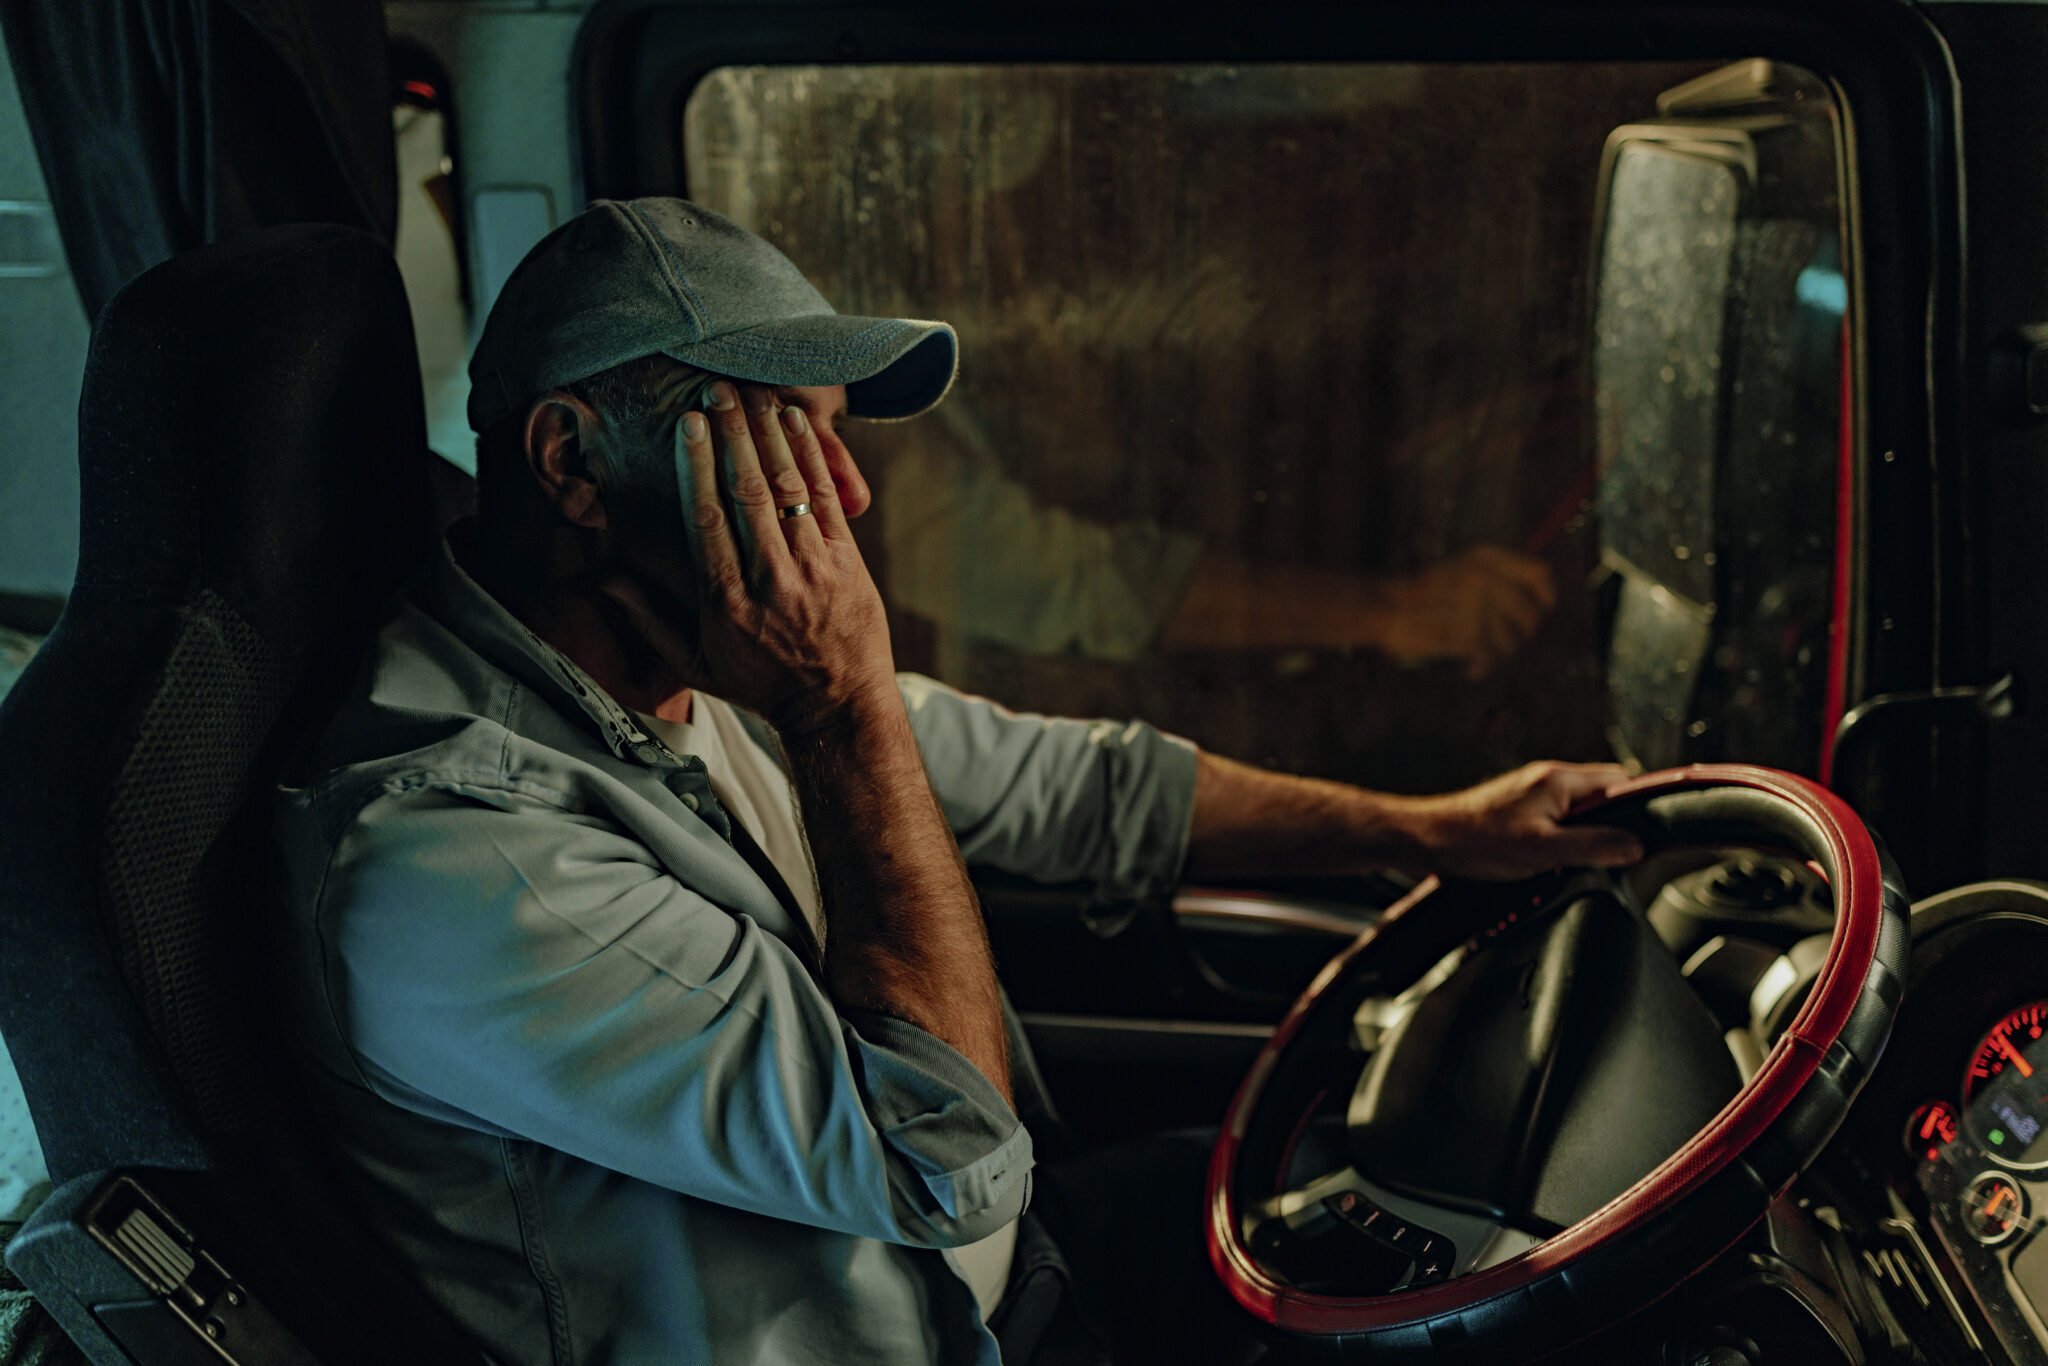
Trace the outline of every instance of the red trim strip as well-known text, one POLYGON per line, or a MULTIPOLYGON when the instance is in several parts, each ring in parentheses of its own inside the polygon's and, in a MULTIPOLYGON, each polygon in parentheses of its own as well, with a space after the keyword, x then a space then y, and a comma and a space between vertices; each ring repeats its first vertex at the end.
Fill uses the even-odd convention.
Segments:
POLYGON ((1820 755, 1817 770, 1821 784, 1831 786, 1835 733, 1846 710, 1851 594, 1854 560, 1856 449, 1852 344, 1849 317, 1845 311, 1841 341, 1840 417, 1836 489, 1834 571, 1829 627, 1828 664, 1820 755))
MULTIPOLYGON (((1699 765, 1638 778, 1609 791, 1607 799, 1734 785, 1771 793, 1804 812, 1820 826, 1826 839, 1826 867, 1838 910, 1829 959, 1806 1004, 1754 1077, 1703 1130, 1648 1175, 1580 1223, 1504 1264, 1431 1287, 1374 1298, 1311 1295, 1269 1277, 1243 1246, 1235 1187, 1237 1158, 1249 1118, 1277 1059, 1325 991, 1345 974, 1380 930, 1370 928, 1321 971, 1281 1023, 1233 1098, 1209 1168, 1207 1240, 1212 1267, 1239 1305, 1269 1325, 1306 1335, 1349 1334, 1420 1322, 1522 1289, 1637 1227, 1706 1182, 1758 1138, 1809 1080, 1853 1013, 1874 958, 1884 908, 1881 870, 1874 844, 1850 808, 1825 788, 1795 775, 1748 765, 1699 765)), ((1437 885, 1430 878, 1382 917, 1381 926, 1425 900, 1437 885)))

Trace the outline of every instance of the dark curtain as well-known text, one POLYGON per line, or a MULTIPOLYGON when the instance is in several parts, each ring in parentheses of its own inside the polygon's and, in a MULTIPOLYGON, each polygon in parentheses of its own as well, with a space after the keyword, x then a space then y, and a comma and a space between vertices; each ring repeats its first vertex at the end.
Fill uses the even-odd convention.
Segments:
POLYGON ((397 187, 381 0, 0 0, 0 22, 71 268, 90 319, 127 280, 176 253, 262 226, 302 220, 364 227, 389 243, 395 235, 397 187))

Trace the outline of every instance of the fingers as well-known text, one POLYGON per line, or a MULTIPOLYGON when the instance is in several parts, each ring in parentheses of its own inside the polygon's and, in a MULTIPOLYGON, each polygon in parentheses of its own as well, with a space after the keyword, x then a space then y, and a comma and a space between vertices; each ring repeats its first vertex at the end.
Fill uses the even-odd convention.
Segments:
POLYGON ((686 413, 677 425, 675 462, 683 513, 691 551, 702 583, 727 591, 744 580, 741 558, 720 493, 720 481, 709 423, 703 413, 686 413))
POLYGON ((755 418, 762 418, 764 427, 773 429, 772 403, 764 403, 762 414, 750 414, 742 405, 740 392, 728 381, 718 380, 708 387, 709 416, 726 494, 732 505, 732 537, 737 546, 740 563, 750 577, 756 572, 769 572, 788 561, 789 549, 781 529, 778 508, 756 444, 755 418))
POLYGON ((1461 553, 1430 571, 1439 579, 1447 600, 1440 609, 1463 618, 1464 646, 1457 653, 1464 659, 1467 677, 1477 680, 1490 673, 1532 637, 1555 602, 1555 588, 1549 564, 1496 546, 1482 544, 1461 553))
MULTIPOLYGON (((1548 851, 1561 864, 1600 867, 1626 866, 1639 861, 1645 852, 1638 837, 1614 826, 1590 825, 1555 825, 1547 839, 1548 851)), ((1542 776, 1542 783, 1556 819, 1566 816, 1572 809, 1626 780, 1627 769, 1615 763, 1552 765, 1542 776)))
POLYGON ((1583 799, 1599 793, 1626 780, 1630 774, 1624 766, 1611 763, 1560 764, 1550 769, 1544 779, 1553 795, 1560 800, 1559 811, 1569 810, 1583 799))
POLYGON ((1480 614, 1467 664, 1467 677, 1475 681, 1483 678, 1515 651, 1527 634, 1509 615, 1490 604, 1482 604, 1476 609, 1480 614))
POLYGON ((1539 612, 1546 612, 1555 605, 1556 598, 1553 574, 1549 563, 1498 546, 1482 545, 1473 552, 1475 558, 1491 567, 1497 575, 1516 585, 1539 612))
POLYGON ((1549 564, 1494 546, 1481 546, 1471 552, 1473 564, 1487 576, 1490 604, 1506 616, 1519 641, 1532 635, 1544 617, 1555 604, 1555 588, 1549 564))
POLYGON ((803 553, 816 549, 821 539, 808 482, 793 452, 792 414, 801 419, 801 409, 780 407, 769 390, 749 385, 742 393, 762 471, 768 483, 781 535, 792 551, 803 553), (812 512, 784 517, 782 510, 812 503, 812 512))
POLYGON ((811 521, 820 535, 827 539, 847 539, 850 535, 846 514, 817 433, 802 407, 792 405, 783 409, 780 419, 806 486, 806 495, 812 507, 811 521))
POLYGON ((1627 778, 1626 770, 1615 764, 1569 764, 1546 761, 1528 764, 1461 792, 1420 800, 1424 812, 1417 844, 1433 853, 1422 864, 1437 872, 1491 880, 1511 880, 1564 866, 1616 867, 1634 863, 1644 856, 1643 845, 1631 832, 1606 825, 1566 823, 1574 807, 1627 778))

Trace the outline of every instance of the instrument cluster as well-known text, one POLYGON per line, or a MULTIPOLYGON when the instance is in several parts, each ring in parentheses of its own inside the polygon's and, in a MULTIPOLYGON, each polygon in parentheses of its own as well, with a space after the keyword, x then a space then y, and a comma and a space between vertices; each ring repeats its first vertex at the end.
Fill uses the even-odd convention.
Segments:
POLYGON ((2048 1314, 2048 1239, 2038 1236, 2048 1203, 2048 1001, 2033 1001, 2007 1011, 1976 1041, 1953 1095, 1923 1102, 1909 1115, 1903 1136, 1917 1186, 1926 1199, 1928 1221, 1982 1298, 2015 1310, 2037 1342, 2048 1342, 2042 1321, 2048 1314))
POLYGON ((1911 983, 1885 1060, 1852 1121, 1871 1150, 1888 1147, 1891 1184, 1944 1253, 1955 1280, 2013 1362, 2048 1363, 2048 1103, 2048 886, 1998 882, 1957 889, 1916 905, 1911 983))

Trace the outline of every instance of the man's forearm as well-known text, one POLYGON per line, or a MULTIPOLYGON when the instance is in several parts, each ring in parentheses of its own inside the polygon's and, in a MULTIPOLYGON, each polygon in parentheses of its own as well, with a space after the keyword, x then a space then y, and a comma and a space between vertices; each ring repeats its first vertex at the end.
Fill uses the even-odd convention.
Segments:
POLYGON ((819 873, 829 922, 824 964, 827 989, 840 1005, 877 1011, 908 1021, 950 1045, 978 1067, 1007 1099, 1011 1096, 1007 1052, 992 957, 977 897, 924 772, 901 700, 893 692, 860 705, 825 729, 784 740, 819 873))
POLYGON ((1194 809, 1185 874, 1190 877, 1232 877, 1276 874, 1343 875, 1396 866, 1421 869, 1426 862, 1418 828, 1420 799, 1376 793, 1338 783, 1274 773, 1204 752, 1198 761, 1194 809))
POLYGON ((1627 776, 1618 765, 1533 762, 1462 791, 1426 796, 1402 796, 1374 792, 1338 783, 1273 773, 1205 753, 1199 759, 1185 875, 1191 877, 1354 874, 1387 867, 1506 881, 1565 865, 1620 866, 1642 858, 1640 841, 1622 829, 1566 822, 1575 805, 1627 776))
POLYGON ((1180 601, 1161 629, 1158 644, 1166 650, 1201 650, 1271 648, 1336 648, 1377 645, 1392 634, 1398 622, 1393 600, 1383 581, 1375 577, 1291 564, 1260 563, 1206 554, 1194 568, 1180 601))

